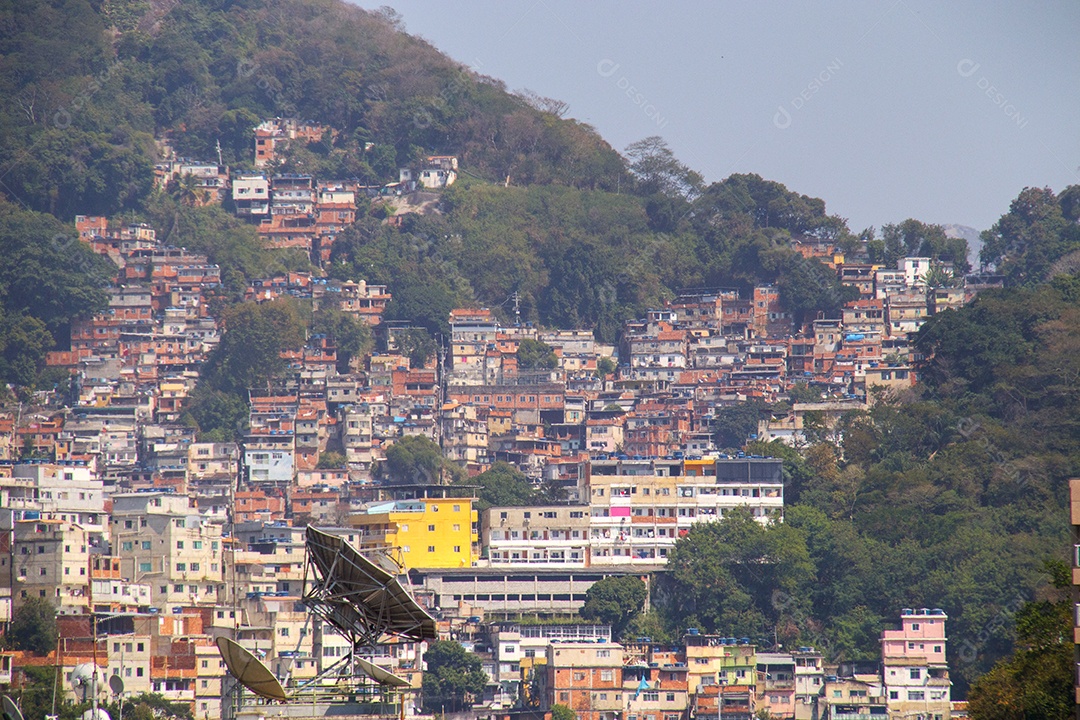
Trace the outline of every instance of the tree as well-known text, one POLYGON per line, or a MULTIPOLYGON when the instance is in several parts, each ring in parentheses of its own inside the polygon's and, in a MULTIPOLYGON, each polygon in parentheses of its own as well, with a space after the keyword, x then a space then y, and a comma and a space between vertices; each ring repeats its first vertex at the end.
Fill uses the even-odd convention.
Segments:
POLYGON ((398 351, 409 358, 410 367, 421 368, 425 366, 430 358, 437 352, 438 346, 426 329, 422 328, 410 328, 394 332, 395 343, 398 351))
POLYGON ((642 611, 647 595, 647 585, 638 577, 634 576, 605 577, 592 585, 586 593, 586 601, 580 611, 581 616, 586 620, 600 622, 611 625, 613 637, 620 637, 634 618, 642 611))
POLYGON ((558 357, 550 346, 540 341, 526 338, 519 343, 517 354, 518 365, 519 369, 553 369, 558 367, 558 357))
POLYGON ((340 469, 346 467, 346 457, 340 453, 332 451, 321 453, 317 466, 318 469, 340 469))
POLYGON ((400 438, 386 450, 386 460, 385 465, 390 482, 400 484, 440 484, 441 471, 445 469, 447 464, 438 445, 425 436, 413 435, 400 438))
POLYGON ((337 370, 344 373, 350 372, 354 359, 360 358, 369 353, 373 344, 371 330, 366 322, 333 307, 324 307, 313 315, 312 333, 325 335, 337 352, 337 370))
POLYGON ((240 436, 248 427, 249 411, 246 399, 238 393, 215 390, 205 383, 199 383, 188 400, 182 420, 186 424, 197 428, 199 442, 228 442, 240 436))
POLYGON ((224 316, 225 330, 218 346, 209 358, 206 376, 211 385, 217 389, 238 393, 257 387, 278 376, 287 368, 287 361, 281 357, 282 351, 301 349, 305 340, 305 325, 293 303, 284 299, 262 304, 243 303, 229 309, 224 316))
POLYGON ((550 707, 551 715, 551 720, 577 720, 577 715, 570 707, 562 704, 555 704, 550 707))
POLYGON ((652 136, 630 144, 625 150, 631 172, 639 184, 640 195, 660 194, 680 198, 691 199, 700 193, 704 183, 702 176, 677 160, 665 141, 659 136, 652 136))
POLYGON ((1068 571, 1061 562, 1065 582, 1055 582, 1058 598, 1039 600, 1025 604, 1016 615, 1017 648, 1011 657, 1000 661, 987 673, 975 681, 969 693, 969 714, 973 720, 1011 720, 1018 717, 1054 720, 1072 718, 1075 706, 1073 674, 1072 605, 1068 596, 1068 571))
POLYGON ((742 448, 749 436, 757 433, 759 421, 768 416, 769 410, 763 403, 756 401, 750 401, 718 409, 713 424, 716 444, 719 448, 730 449, 742 448))
POLYGON ((538 494, 529 480, 516 466, 500 461, 495 463, 486 471, 473 478, 462 480, 455 484, 480 485, 475 508, 482 511, 490 507, 519 507, 537 505, 539 499, 538 494))
POLYGON ((453 712, 467 709, 471 702, 482 695, 487 682, 487 675, 483 672, 481 660, 474 654, 467 652, 460 643, 453 641, 436 641, 423 653, 426 666, 422 681, 423 703, 426 711, 432 713, 449 710, 453 712))
POLYGON ((597 362, 597 375, 602 379, 613 373, 617 370, 617 366, 613 359, 609 357, 602 357, 597 362))
POLYGON ((808 595, 814 571, 804 532, 785 523, 760 524, 747 509, 726 510, 722 520, 696 524, 677 541, 668 558, 669 576, 665 609, 670 627, 699 627, 706 631, 758 638, 772 634, 773 629, 790 621, 793 616, 808 614, 808 595), (777 603, 777 593, 787 599, 777 603))
POLYGON ((1080 234, 1075 223, 1071 223, 1064 216, 1061 203, 1050 188, 1025 188, 1010 205, 1009 211, 990 228, 982 233, 983 246, 979 256, 982 265, 993 265, 1014 284, 1030 286, 1043 281, 1052 264, 1064 255, 1080 247, 1080 234))
POLYGON ((14 649, 29 651, 43 656, 56 649, 57 640, 56 609, 48 599, 30 596, 14 613, 10 632, 10 640, 14 649))

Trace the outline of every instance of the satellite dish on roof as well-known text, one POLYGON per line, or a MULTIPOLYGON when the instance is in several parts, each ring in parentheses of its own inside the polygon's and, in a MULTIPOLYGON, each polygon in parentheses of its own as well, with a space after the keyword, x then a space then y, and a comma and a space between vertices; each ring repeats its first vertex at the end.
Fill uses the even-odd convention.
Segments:
POLYGON ((120 695, 124 692, 125 686, 123 681, 120 675, 111 675, 108 682, 110 689, 114 695, 120 695))
POLYGON ((90 709, 84 712, 81 717, 82 720, 111 720, 110 715, 103 709, 98 708, 94 709, 90 709))
POLYGON ((288 698, 280 682, 266 666, 250 652, 234 641, 223 636, 217 638, 215 642, 230 674, 247 689, 261 697, 272 700, 284 701, 288 698))
POLYGON ((2 704, 2 716, 3 720, 24 720, 22 713, 14 701, 9 696, 5 695, 0 700, 0 704, 2 704))
POLYGON ((362 658, 354 658, 356 665, 369 677, 374 680, 379 684, 394 687, 411 687, 409 681, 399 676, 394 674, 382 667, 362 658))

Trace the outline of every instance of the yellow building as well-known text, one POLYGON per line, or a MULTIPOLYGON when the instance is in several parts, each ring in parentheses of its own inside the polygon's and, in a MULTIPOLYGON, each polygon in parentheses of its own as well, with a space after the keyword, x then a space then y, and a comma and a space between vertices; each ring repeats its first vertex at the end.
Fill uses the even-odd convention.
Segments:
POLYGON ((426 499, 393 501, 371 505, 366 511, 350 516, 350 524, 361 531, 357 545, 360 549, 377 548, 391 550, 393 557, 400 559, 405 569, 420 568, 424 569, 470 567, 475 557, 477 513, 473 510, 471 498, 428 498, 426 499))

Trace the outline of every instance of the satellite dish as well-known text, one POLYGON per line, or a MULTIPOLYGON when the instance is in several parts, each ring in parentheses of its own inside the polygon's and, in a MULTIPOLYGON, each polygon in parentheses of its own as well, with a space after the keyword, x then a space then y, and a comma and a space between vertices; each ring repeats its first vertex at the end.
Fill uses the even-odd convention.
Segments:
POLYGON ((121 695, 124 691, 125 688, 124 683, 120 675, 111 675, 108 682, 110 689, 114 695, 121 695))
POLYGON ((104 709, 99 708, 95 709, 90 709, 84 712, 81 716, 82 720, 111 720, 109 714, 104 709))
POLYGON ((96 670, 95 666, 90 663, 81 663, 74 667, 70 677, 70 681, 73 687, 81 691, 81 697, 85 702, 91 689, 93 680, 96 670))
POLYGON ((368 556, 376 565, 388 573, 393 575, 397 575, 401 573, 402 567, 392 558, 388 555, 382 552, 371 552, 368 556))
POLYGON ((287 700, 287 696, 280 682, 266 666, 249 651, 230 639, 222 636, 217 638, 215 642, 230 674, 245 687, 255 694, 267 699, 282 701, 287 700))
POLYGON ((87 686, 93 677, 94 671, 94 666, 90 663, 82 663, 75 666, 72 671, 70 678, 72 685, 76 687, 87 686))
POLYGON ((403 688, 404 687, 411 687, 409 681, 392 673, 384 668, 362 658, 354 658, 357 665, 366 675, 381 685, 403 688))
POLYGON ((2 716, 3 720, 24 720, 22 713, 14 701, 5 694, 0 700, 0 705, 2 705, 2 716))

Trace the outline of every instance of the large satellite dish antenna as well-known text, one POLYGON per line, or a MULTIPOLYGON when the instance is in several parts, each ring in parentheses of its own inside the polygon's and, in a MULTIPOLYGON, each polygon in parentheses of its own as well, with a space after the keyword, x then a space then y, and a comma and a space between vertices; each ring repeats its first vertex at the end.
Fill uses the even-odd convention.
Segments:
POLYGON ((3 720, 24 720, 23 715, 14 701, 9 696, 5 695, 0 700, 0 706, 2 706, 2 716, 3 720))
POLYGON ((103 709, 97 708, 87 710, 81 715, 81 720, 111 720, 110 715, 103 709))
POLYGON ((111 675, 108 682, 109 687, 113 694, 117 696, 121 695, 124 691, 125 685, 120 675, 111 675))
POLYGON ((356 665, 369 677, 379 684, 399 688, 406 688, 411 687, 409 681, 369 661, 362 658, 353 658, 356 665))
POLYGON ((353 647, 374 646, 383 635, 392 635, 417 642, 438 639, 435 621, 413 598, 400 583, 396 576, 363 555, 341 537, 307 526, 306 548, 312 575, 311 588, 304 594, 303 601, 316 616, 332 625, 351 641, 353 647))
POLYGON ((256 695, 270 700, 285 701, 288 697, 281 683, 265 665, 249 651, 231 639, 221 636, 215 642, 230 674, 242 685, 256 695))

